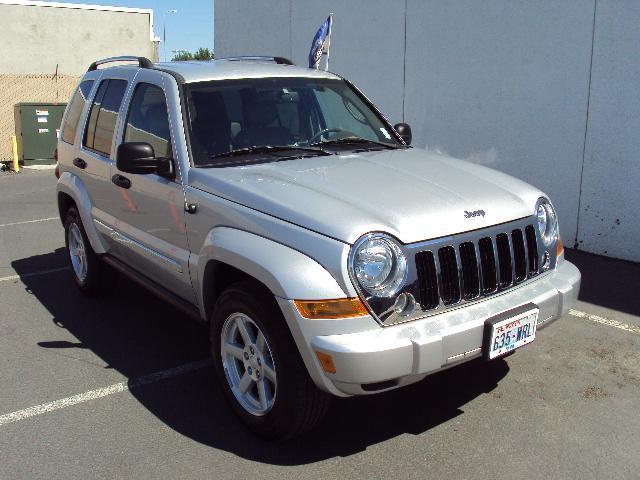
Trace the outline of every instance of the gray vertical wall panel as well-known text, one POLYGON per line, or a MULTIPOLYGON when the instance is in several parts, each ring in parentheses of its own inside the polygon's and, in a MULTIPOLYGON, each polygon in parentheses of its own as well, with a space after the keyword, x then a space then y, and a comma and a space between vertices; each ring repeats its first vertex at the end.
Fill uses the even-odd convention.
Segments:
POLYGON ((640 2, 634 0, 622 1, 606 1, 598 0, 595 33, 589 117, 584 169, 579 231, 580 247, 590 251, 636 261, 640 260, 640 227, 636 217, 640 200, 640 2))
POLYGON ((214 17, 215 53, 217 57, 241 55, 273 55, 289 57, 291 53, 290 42, 290 0, 271 0, 267 1, 245 0, 219 0, 214 3, 215 13, 214 17))
POLYGON ((579 184, 586 113, 593 10, 593 1, 505 1, 478 2, 474 0, 437 1, 409 0, 407 17, 406 118, 414 127, 415 144, 496 168, 536 185, 550 196, 558 208, 562 234, 568 244, 573 244, 576 235, 579 184))
POLYGON ((255 53, 290 55, 297 64, 305 64, 312 35, 330 11, 336 14, 330 69, 355 81, 394 123, 404 118, 413 126, 415 146, 426 147, 502 170, 540 187, 550 195, 559 210, 563 239, 571 247, 577 239, 584 250, 640 261, 640 253, 633 246, 640 242, 640 229, 634 225, 632 208, 640 202, 640 170, 638 163, 640 115, 640 3, 636 0, 596 0, 577 0, 491 0, 405 0, 379 0, 357 0, 316 2, 309 0, 277 0, 266 4, 242 0, 216 0, 216 53, 221 55, 255 53), (589 124, 585 143, 588 99, 590 103, 589 124), (593 35, 594 10, 597 14, 595 39, 593 35), (591 72, 591 43, 595 44, 591 72))
POLYGON ((306 65, 310 46, 314 34, 329 13, 334 13, 334 19, 330 57, 330 70, 344 76, 352 81, 376 104, 393 124, 402 120, 403 83, 402 78, 404 42, 404 0, 388 0, 346 1, 332 0, 320 2, 309 0, 293 0, 292 5, 292 24, 293 58, 296 64, 306 65))

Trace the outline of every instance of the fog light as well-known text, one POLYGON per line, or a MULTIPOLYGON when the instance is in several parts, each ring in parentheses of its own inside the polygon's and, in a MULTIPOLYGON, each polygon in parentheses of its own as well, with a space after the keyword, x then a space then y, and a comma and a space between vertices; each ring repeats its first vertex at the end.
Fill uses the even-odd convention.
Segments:
POLYGON ((548 270, 550 267, 550 255, 548 251, 545 251, 542 257, 542 270, 548 270))
POLYGON ((398 315, 403 316, 407 316, 411 314, 414 310, 416 305, 416 301, 412 295, 408 293, 401 293, 397 298, 394 305, 394 310, 398 315))

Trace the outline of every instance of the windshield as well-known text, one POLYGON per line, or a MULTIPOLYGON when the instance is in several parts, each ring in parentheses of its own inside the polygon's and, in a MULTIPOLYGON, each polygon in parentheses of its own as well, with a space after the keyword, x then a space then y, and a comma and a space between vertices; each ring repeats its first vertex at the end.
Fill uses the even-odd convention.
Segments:
POLYGON ((273 161, 325 153, 327 149, 370 149, 393 148, 402 146, 392 130, 344 80, 301 78, 266 78, 203 82, 187 84, 185 88, 189 122, 191 148, 196 166, 223 166, 256 161, 273 161), (292 147, 288 158, 286 147, 292 147))

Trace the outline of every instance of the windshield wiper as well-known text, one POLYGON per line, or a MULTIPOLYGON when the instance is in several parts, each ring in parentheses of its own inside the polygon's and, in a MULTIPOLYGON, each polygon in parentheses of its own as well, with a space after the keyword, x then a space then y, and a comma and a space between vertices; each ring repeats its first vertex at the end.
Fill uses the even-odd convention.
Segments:
POLYGON ((291 155, 282 156, 277 154, 277 152, 294 151, 308 152, 324 156, 332 154, 326 151, 321 148, 312 146, 290 146, 268 145, 263 145, 261 146, 250 146, 216 154, 210 155, 209 159, 214 159, 264 153, 267 154, 272 154, 278 157, 291 157, 291 155))
POLYGON ((375 145, 383 147, 387 149, 394 149, 403 147, 403 145, 397 144, 393 144, 377 141, 367 139, 359 137, 353 136, 341 138, 331 140, 327 140, 318 142, 311 144, 311 146, 330 145, 339 145, 344 144, 348 145, 353 144, 368 144, 375 145))

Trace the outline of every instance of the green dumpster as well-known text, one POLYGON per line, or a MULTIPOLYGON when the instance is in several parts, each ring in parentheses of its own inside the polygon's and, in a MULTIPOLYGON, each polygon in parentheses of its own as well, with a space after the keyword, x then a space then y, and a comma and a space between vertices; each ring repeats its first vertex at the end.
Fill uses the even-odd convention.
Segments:
POLYGON ((54 156, 54 151, 56 147, 62 118, 66 105, 65 103, 19 103, 14 106, 14 114, 16 134, 18 145, 18 155, 21 164, 26 165, 51 164, 55 163, 54 156))

